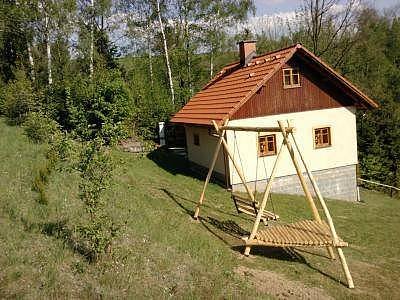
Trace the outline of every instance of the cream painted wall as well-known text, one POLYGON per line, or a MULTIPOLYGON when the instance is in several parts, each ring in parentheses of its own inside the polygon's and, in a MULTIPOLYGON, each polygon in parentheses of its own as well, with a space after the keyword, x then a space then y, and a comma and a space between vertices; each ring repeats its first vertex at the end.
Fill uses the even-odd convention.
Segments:
MULTIPOLYGON (((355 108, 348 107, 337 108, 285 114, 229 121, 229 125, 234 126, 278 126, 277 120, 291 120, 296 129, 295 136, 297 142, 307 163, 312 171, 357 164, 358 163, 357 152, 356 118, 355 113, 355 108), (313 128, 324 127, 331 126, 331 138, 332 146, 326 148, 314 149, 313 128)), ((246 181, 253 181, 256 179, 257 159, 257 133, 249 132, 236 132, 237 146, 234 142, 234 133, 230 130, 227 134, 228 144, 235 156, 238 163, 240 166, 238 151, 239 150, 243 165, 246 181)), ((258 179, 267 179, 271 173, 276 156, 260 157, 258 165, 258 179), (265 163, 268 176, 266 174, 263 163, 265 163)), ((282 159, 278 168, 276 176, 281 176, 292 175, 296 173, 291 161, 289 154, 285 147, 282 159)), ((235 170, 231 161, 229 166, 230 168, 231 184, 241 183, 240 179, 235 170)), ((277 133, 276 136, 278 151, 283 139, 281 133, 277 133)))
MULTIPOLYGON (((187 145, 188 159, 193 162, 207 168, 208 169, 212 159, 218 140, 218 138, 210 135, 207 128, 196 126, 185 126, 186 137, 187 145), (194 145, 194 134, 199 134, 200 145, 198 146, 194 145)), ((215 171, 221 174, 225 174, 224 160, 222 152, 222 145, 219 153, 214 171, 215 171)))

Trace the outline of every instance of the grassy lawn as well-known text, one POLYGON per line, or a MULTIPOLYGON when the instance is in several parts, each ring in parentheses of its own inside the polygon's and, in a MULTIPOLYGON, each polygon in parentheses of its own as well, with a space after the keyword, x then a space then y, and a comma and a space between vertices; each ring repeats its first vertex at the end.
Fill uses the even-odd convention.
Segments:
MULTIPOLYGON (((364 203, 358 204, 332 200, 328 201, 339 235, 351 245, 344 249, 356 286, 354 290, 347 289, 339 261, 328 260, 324 249, 296 249, 289 251, 267 248, 255 248, 249 258, 242 257, 239 236, 251 229, 252 220, 237 214, 227 192, 216 184, 210 184, 199 223, 190 218, 202 187, 202 181, 187 173, 184 161, 162 151, 155 152, 143 158, 115 150, 113 155, 120 165, 115 171, 115 183, 107 195, 109 200, 107 209, 120 226, 119 234, 113 244, 111 253, 100 262, 92 265, 71 248, 64 233, 80 221, 83 209, 77 194, 78 178, 74 172, 53 172, 48 191, 49 204, 45 206, 37 203, 37 194, 30 189, 37 168, 44 162, 44 146, 30 143, 19 128, 8 126, 0 119, 0 298, 14 297, 23 298, 67 297, 80 298, 125 298, 140 297, 165 298, 173 296, 183 298, 254 298, 302 296, 308 295, 312 298, 400 298, 400 288, 398 281, 400 274, 400 200, 369 191, 361 192, 364 203)), ((303 197, 274 195, 275 210, 286 223, 312 216, 303 197)))

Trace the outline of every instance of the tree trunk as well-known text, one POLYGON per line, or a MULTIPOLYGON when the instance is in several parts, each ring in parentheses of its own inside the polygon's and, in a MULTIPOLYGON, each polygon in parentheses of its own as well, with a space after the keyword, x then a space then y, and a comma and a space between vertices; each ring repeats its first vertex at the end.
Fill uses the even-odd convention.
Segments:
POLYGON ((34 59, 32 53, 31 45, 28 41, 27 46, 28 56, 30 67, 30 69, 31 79, 33 83, 35 80, 35 74, 34 63, 34 59))
POLYGON ((51 85, 52 85, 53 82, 52 77, 52 60, 51 53, 50 36, 49 19, 47 10, 44 7, 45 17, 45 26, 46 34, 45 32, 46 38, 46 42, 47 58, 48 78, 48 84, 51 85))
POLYGON ((191 71, 191 59, 190 46, 189 27, 187 19, 185 19, 185 28, 186 42, 186 46, 187 64, 187 68, 189 87, 190 95, 192 98, 193 94, 193 89, 191 71))
POLYGON ((94 70, 94 0, 91 0, 91 8, 90 33, 90 64, 89 66, 90 76, 91 80, 93 78, 94 70))
POLYGON ((153 74, 152 57, 150 42, 148 42, 148 50, 149 70, 150 74, 151 88, 153 88, 154 84, 153 74))
POLYGON ((210 54, 210 79, 214 78, 213 77, 213 71, 214 67, 213 58, 213 49, 211 49, 210 54))
POLYGON ((168 51, 167 43, 161 16, 160 7, 160 0, 157 0, 157 11, 160 29, 162 36, 163 40, 164 50, 167 68, 169 81, 171 96, 172 105, 173 104, 175 104, 175 99, 173 83, 172 78, 172 74, 170 66, 168 51))

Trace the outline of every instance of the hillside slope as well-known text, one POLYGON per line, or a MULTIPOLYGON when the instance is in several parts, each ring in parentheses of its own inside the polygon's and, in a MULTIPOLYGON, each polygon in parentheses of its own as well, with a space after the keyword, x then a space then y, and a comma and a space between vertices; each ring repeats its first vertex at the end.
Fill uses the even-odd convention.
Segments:
MULTIPOLYGON (((263 248, 255 249, 249 258, 243 258, 238 237, 251 228, 251 220, 236 214, 228 193, 215 184, 210 186, 200 222, 193 222, 191 215, 202 187, 202 181, 185 172, 185 162, 162 151, 155 152, 144 158, 114 150, 114 158, 120 165, 115 171, 115 184, 107 194, 109 211, 120 227, 119 235, 114 241, 111 253, 98 264, 90 264, 70 247, 68 233, 81 218, 82 206, 77 195, 78 176, 72 171, 55 172, 51 177, 48 192, 49 204, 45 206, 36 202, 37 194, 31 190, 32 180, 38 167, 43 164, 45 146, 30 143, 19 128, 7 126, 0 120, 0 266, 0 298, 11 297, 33 298, 62 297, 86 298, 143 297, 163 298, 174 296, 187 298, 278 297, 345 298, 400 298, 400 290, 398 286, 400 255, 400 201, 372 192, 363 192, 364 204, 357 204, 334 201, 328 202, 340 235, 352 245, 345 250, 357 289, 351 291, 337 281, 346 282, 339 263, 328 260, 324 250, 301 250, 287 251, 263 248)), ((291 222, 310 215, 303 198, 274 195, 275 209, 284 221, 291 222)))

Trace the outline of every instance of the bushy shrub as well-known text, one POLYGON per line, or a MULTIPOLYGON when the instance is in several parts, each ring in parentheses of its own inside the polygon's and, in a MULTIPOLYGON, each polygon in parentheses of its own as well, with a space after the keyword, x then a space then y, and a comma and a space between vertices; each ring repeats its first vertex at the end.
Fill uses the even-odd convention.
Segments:
POLYGON ((59 129, 60 127, 58 123, 50 118, 39 112, 32 112, 27 116, 26 120, 23 125, 25 133, 31 140, 37 143, 48 142, 59 129))
POLYGON ((80 193, 79 195, 85 206, 85 209, 89 216, 88 221, 78 226, 77 230, 79 237, 81 247, 87 257, 91 260, 97 260, 100 254, 106 251, 110 245, 112 238, 115 234, 116 230, 111 218, 107 215, 104 209, 105 203, 104 192, 111 184, 113 165, 110 154, 105 149, 102 145, 103 141, 99 138, 88 143, 84 148, 81 155, 79 166, 79 170, 81 173, 81 183, 79 187, 80 193))
POLYGON ((3 98, 3 110, 4 114, 8 117, 9 121, 14 124, 21 124, 26 118, 29 113, 35 109, 36 103, 36 97, 31 84, 30 80, 28 79, 23 71, 18 71, 15 73, 16 79, 10 82, 6 87, 4 91, 3 98))
POLYGON ((128 131, 126 122, 132 114, 132 104, 129 92, 119 72, 117 71, 111 71, 103 72, 99 71, 93 80, 86 78, 81 78, 72 84, 66 100, 66 105, 68 113, 67 126, 73 130, 80 137, 86 140, 92 140, 96 138, 101 138, 108 144, 113 143, 127 135, 128 131))

